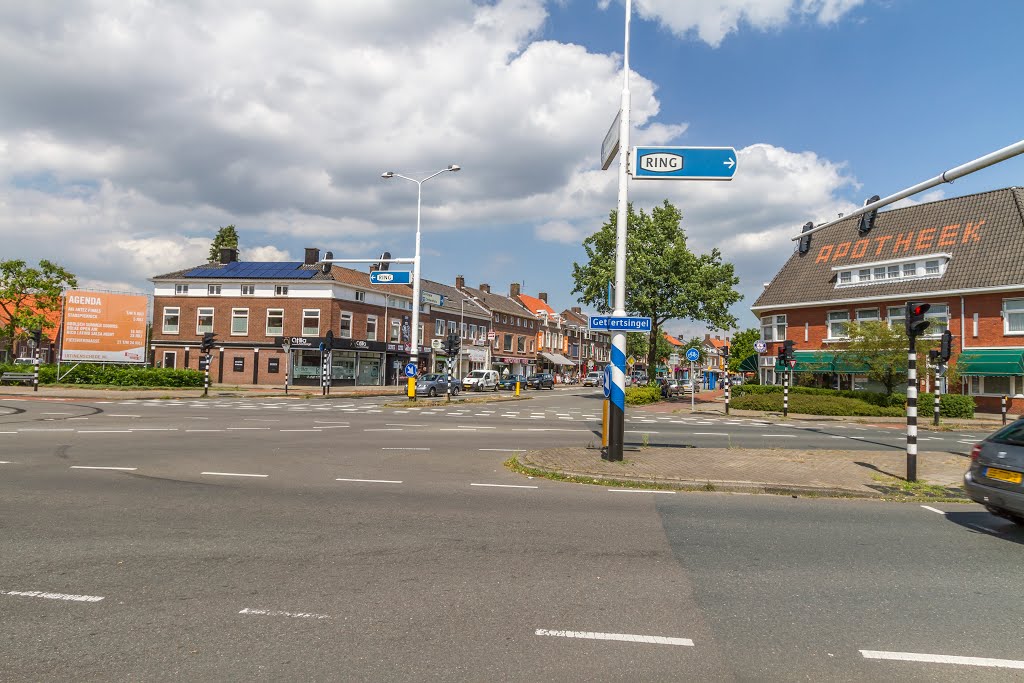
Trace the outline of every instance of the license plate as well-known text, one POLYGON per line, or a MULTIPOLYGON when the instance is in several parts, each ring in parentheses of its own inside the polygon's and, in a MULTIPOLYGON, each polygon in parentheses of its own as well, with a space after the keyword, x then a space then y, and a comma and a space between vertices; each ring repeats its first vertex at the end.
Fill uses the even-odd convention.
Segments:
POLYGON ((1022 474, 1017 472, 1008 471, 1001 469, 989 467, 986 471, 986 475, 988 478, 1018 484, 1022 483, 1022 474))

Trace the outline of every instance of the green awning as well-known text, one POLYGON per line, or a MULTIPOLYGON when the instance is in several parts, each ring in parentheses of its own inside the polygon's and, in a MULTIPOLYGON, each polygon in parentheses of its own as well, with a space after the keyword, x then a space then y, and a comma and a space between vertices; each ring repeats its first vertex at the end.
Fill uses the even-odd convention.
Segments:
MULTIPOLYGON (((868 370, 867 365, 862 365, 854 361, 841 351, 803 351, 797 350, 795 354, 796 364, 793 368, 793 373, 830 374, 834 373, 845 374, 865 374, 868 370)), ((789 369, 777 363, 775 367, 775 372, 783 372, 789 369)))
POLYGON ((1005 349, 967 349, 962 352, 957 359, 956 364, 959 374, 977 376, 999 376, 1024 375, 1024 349, 1016 348, 1007 348, 1005 349))
POLYGON ((758 372, 758 355, 755 353, 743 360, 738 369, 738 372, 744 373, 749 372, 754 373, 758 372))

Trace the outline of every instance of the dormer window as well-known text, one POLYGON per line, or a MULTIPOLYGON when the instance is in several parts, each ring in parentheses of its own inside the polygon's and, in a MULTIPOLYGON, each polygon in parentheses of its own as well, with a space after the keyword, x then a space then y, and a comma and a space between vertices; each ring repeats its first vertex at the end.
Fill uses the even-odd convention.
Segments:
POLYGON ((849 265, 835 267, 831 270, 837 273, 836 280, 836 287, 856 286, 898 280, 942 277, 951 258, 949 253, 927 255, 910 259, 901 259, 897 261, 864 264, 853 267, 849 265))

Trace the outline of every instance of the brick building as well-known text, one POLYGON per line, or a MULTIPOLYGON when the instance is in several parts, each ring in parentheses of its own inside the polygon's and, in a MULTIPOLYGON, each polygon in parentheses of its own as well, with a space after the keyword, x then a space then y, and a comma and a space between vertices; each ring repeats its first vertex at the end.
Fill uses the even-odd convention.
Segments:
MULTIPOLYGON (((562 353, 565 342, 567 326, 563 319, 548 303, 548 294, 542 292, 535 297, 519 292, 514 299, 525 309, 536 316, 538 323, 536 334, 536 347, 537 351, 536 366, 538 372, 552 373, 557 376, 570 372, 574 367, 574 362, 562 353)), ((518 293, 518 285, 514 285, 518 293)))
POLYGON ((980 411, 998 411, 1000 395, 1009 395, 1011 412, 1024 412, 1024 189, 1009 188, 880 212, 868 232, 860 231, 860 218, 846 220, 808 237, 761 293, 751 310, 761 318, 762 338, 769 350, 758 359, 761 382, 777 383, 775 356, 778 344, 787 338, 795 342, 798 362, 795 371, 813 373, 848 388, 868 385, 860 369, 844 361, 841 353, 849 321, 884 321, 891 325, 904 325, 906 301, 917 300, 930 303, 928 337, 936 339, 947 327, 953 335, 953 356, 962 379, 961 386, 948 388, 975 396, 980 411))
POLYGON ((563 354, 575 364, 581 377, 585 376, 588 372, 600 369, 610 361, 610 335, 604 332, 589 330, 589 316, 583 313, 580 307, 573 307, 561 313, 567 328, 563 354))
POLYGON ((443 342, 449 332, 456 332, 460 335, 461 345, 459 356, 453 364, 452 371, 454 377, 464 377, 473 370, 490 369, 491 341, 488 336, 490 329, 492 311, 484 306, 481 300, 464 292, 464 278, 457 276, 455 287, 430 280, 421 280, 421 298, 428 304, 432 314, 433 324, 426 332, 433 350, 433 362, 430 367, 436 372, 446 372, 447 358, 443 351, 443 342))
POLYGON ((456 288, 477 300, 488 310, 491 317, 491 329, 494 333, 494 337, 491 341, 491 353, 490 358, 491 368, 503 374, 533 374, 536 370, 537 356, 536 337, 540 320, 515 301, 519 294, 520 284, 514 283, 510 284, 509 297, 492 293, 489 284, 482 284, 477 288, 466 287, 461 276, 457 279, 456 288))

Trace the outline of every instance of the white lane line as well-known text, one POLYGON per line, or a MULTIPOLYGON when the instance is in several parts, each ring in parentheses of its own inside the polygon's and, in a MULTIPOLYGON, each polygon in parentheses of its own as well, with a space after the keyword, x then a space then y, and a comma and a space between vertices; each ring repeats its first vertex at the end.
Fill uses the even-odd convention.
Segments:
POLYGON ((942 515, 946 515, 944 514, 946 513, 941 510, 925 505, 923 505, 919 506, 925 509, 942 515))
POLYGON ((131 430, 76 430, 76 433, 82 434, 97 433, 103 434, 116 433, 131 433, 131 430))
POLYGON ((1024 669, 1024 661, 978 657, 915 653, 859 650, 863 657, 867 659, 875 659, 932 663, 955 664, 971 666, 1018 669, 1024 669))
POLYGON ((649 430, 625 430, 625 433, 629 433, 650 434, 657 434, 660 432, 649 430))
POLYGON ((571 631, 536 629, 535 636, 550 636, 570 638, 601 640, 611 640, 629 642, 684 646, 695 646, 691 639, 683 638, 645 635, 571 631))
POLYGON ((40 591, 34 591, 0 590, 0 594, 19 597, 35 597, 48 599, 81 602, 98 602, 103 600, 104 596, 81 595, 56 593, 40 591))
POLYGON ((491 448, 482 448, 477 451, 488 452, 524 452, 526 449, 513 449, 491 448))
POLYGON ((476 429, 474 428, 442 428, 438 431, 455 431, 459 432, 466 431, 476 431, 476 429))
POLYGON ((364 428, 363 431, 366 432, 392 431, 403 431, 403 428, 364 428))
POLYGON ((788 434, 761 434, 760 436, 764 438, 796 438, 796 435, 788 434))
POLYGON ((72 428, 23 428, 16 431, 21 432, 69 432, 76 431, 72 428))
POLYGON ((728 434, 727 433, 723 433, 701 432, 695 432, 692 434, 697 435, 705 435, 724 436, 728 436, 728 434))
POLYGON ((269 430, 269 427, 228 427, 227 430, 269 430))
POLYGON ((328 615, 309 613, 293 612, 270 610, 264 610, 247 608, 243 608, 238 614, 246 614, 268 616, 281 616, 293 618, 309 618, 321 620, 332 618, 328 615))
MULTIPOLYGON (((11 461, 0 461, 0 464, 15 464, 11 461)), ((5 432, 0 432, 0 433, 4 433, 5 432)))
POLYGON ((0 431, 0 434, 15 434, 18 432, 10 431, 0 431))
POLYGON ((271 422, 279 422, 280 420, 275 419, 271 419, 249 418, 245 418, 242 420, 246 421, 250 421, 271 422))
POLYGON ((366 479, 344 478, 335 478, 336 481, 354 482, 369 483, 378 483, 401 484, 404 482, 400 480, 388 480, 366 479))
POLYGON ((325 425, 313 428, 318 431, 321 430, 330 429, 347 428, 351 427, 348 425, 325 425))
POLYGON ((386 427, 412 427, 419 428, 428 427, 431 425, 425 424, 398 423, 386 423, 386 427))
POLYGON ((486 487, 509 488, 538 489, 538 486, 532 485, 511 485, 499 484, 477 483, 471 483, 471 486, 486 487))
POLYGON ((43 412, 42 415, 70 415, 73 413, 67 412, 43 412))
POLYGON ((277 431, 284 432, 316 432, 319 430, 315 429, 282 429, 277 431))
POLYGON ((429 451, 432 449, 429 447, 382 447, 381 451, 382 450, 388 451, 393 450, 398 450, 405 451, 409 450, 416 451, 429 451))
POLYGON ((130 471, 134 471, 138 469, 135 467, 107 466, 70 466, 71 469, 100 470, 130 471))
POLYGON ((132 432, 145 431, 178 431, 178 428, 132 428, 130 431, 132 432))
POLYGON ((220 432, 225 431, 220 429, 187 429, 186 432, 187 433, 214 432, 220 432))
POLYGON ((608 489, 607 492, 615 492, 638 493, 656 493, 675 494, 675 491, 659 490, 633 489, 608 489))
POLYGON ((457 425, 458 428, 475 429, 497 429, 497 427, 491 426, 477 426, 461 425, 457 425))
POLYGON ((263 474, 235 473, 203 471, 200 475, 221 476, 253 477, 258 478, 266 478, 270 475, 263 474))
POLYGON ((117 417, 136 418, 140 417, 139 415, 119 414, 108 414, 105 416, 110 417, 117 417))

